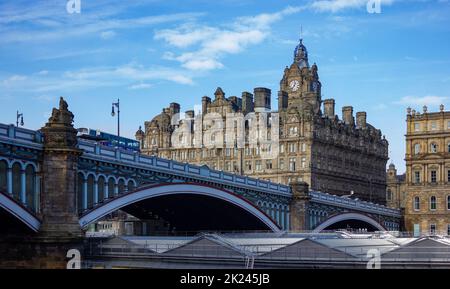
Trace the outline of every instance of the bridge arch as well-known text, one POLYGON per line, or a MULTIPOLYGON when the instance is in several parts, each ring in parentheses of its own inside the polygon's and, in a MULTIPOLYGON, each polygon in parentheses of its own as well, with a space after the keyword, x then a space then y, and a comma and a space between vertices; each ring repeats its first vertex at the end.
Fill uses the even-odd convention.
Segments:
MULTIPOLYGON (((177 183, 175 184, 163 184, 140 188, 134 191, 119 196, 87 212, 81 216, 79 223, 84 228, 111 213, 120 209, 129 208, 140 202, 151 201, 155 202, 160 198, 168 199, 182 196, 187 199, 192 198, 199 198, 211 200, 234 210, 234 212, 239 212, 243 219, 250 221, 262 228, 276 232, 280 231, 279 226, 264 212, 248 201, 231 192, 221 189, 205 185, 189 183, 177 183)), ((209 209, 204 207, 193 208, 198 211, 200 210, 209 209)), ((186 207, 190 206, 186 203, 186 207)))
POLYGON ((334 225, 344 221, 356 220, 367 224, 380 231, 386 231, 386 229, 374 219, 366 215, 358 213, 342 213, 344 214, 340 214, 332 216, 323 222, 314 229, 314 232, 320 232, 334 225))
MULTIPOLYGON (((24 224, 34 232, 38 232, 39 228, 40 228, 41 222, 37 217, 24 207, 10 197, 0 192, 0 214, 2 221, 2 226, 4 221, 8 218, 14 222, 17 220, 24 224)), ((5 224, 9 222, 6 220, 5 224)))

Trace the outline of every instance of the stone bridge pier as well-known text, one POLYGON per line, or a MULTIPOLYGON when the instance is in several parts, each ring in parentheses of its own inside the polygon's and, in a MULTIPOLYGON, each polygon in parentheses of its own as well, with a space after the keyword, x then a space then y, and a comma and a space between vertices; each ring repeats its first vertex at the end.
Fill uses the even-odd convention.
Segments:
POLYGON ((13 232, 2 236, 0 240, 0 267, 9 268, 66 268, 67 260, 66 253, 71 249, 78 249, 82 253, 83 241, 83 233, 79 224, 76 200, 76 183, 78 159, 82 152, 77 147, 77 131, 73 126, 73 115, 68 109, 67 104, 61 97, 59 109, 54 108, 51 116, 48 122, 41 130, 44 135, 44 149, 41 156, 42 172, 42 190, 40 204, 40 211, 37 215, 41 222, 40 232, 13 232))

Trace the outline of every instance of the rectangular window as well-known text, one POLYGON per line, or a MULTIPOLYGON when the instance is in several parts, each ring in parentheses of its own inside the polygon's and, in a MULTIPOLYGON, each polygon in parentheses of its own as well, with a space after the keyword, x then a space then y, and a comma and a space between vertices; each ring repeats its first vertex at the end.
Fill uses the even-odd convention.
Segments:
POLYGON ((431 130, 436 130, 437 129, 437 125, 435 121, 434 121, 432 122, 431 123, 431 130))
POLYGON ((450 129, 450 121, 448 121, 447 124, 447 129, 450 129))
POLYGON ((420 224, 414 224, 413 227, 414 237, 420 237, 420 224))
POLYGON ((225 162, 225 169, 226 171, 230 171, 231 169, 230 162, 225 162))
POLYGON ((248 147, 246 147, 245 150, 245 154, 246 156, 250 156, 251 154, 251 149, 248 147))
POLYGON ((414 131, 416 132, 420 131, 420 123, 414 123, 414 131))
POLYGON ((296 144, 294 143, 290 143, 289 146, 289 153, 295 153, 296 151, 296 144))
POLYGON ((296 169, 296 159, 294 158, 290 158, 289 163, 289 167, 290 171, 295 171, 296 169))
POLYGON ((450 236, 450 224, 448 224, 447 227, 447 235, 450 236))
POLYGON ((282 170, 284 170, 284 159, 280 159, 279 164, 279 168, 282 170))
POLYGON ((437 173, 434 169, 432 172, 431 170, 431 181, 432 183, 436 183, 437 181, 437 173))
POLYGON ((448 170, 447 173, 447 182, 450 182, 450 170, 448 170))
POLYGON ((266 163, 266 169, 270 169, 268 170, 272 169, 272 161, 271 160, 267 160, 266 163))
POLYGON ((280 147, 280 153, 284 153, 284 144, 281 144, 280 147))
POLYGON ((420 173, 421 172, 418 171, 414 172, 414 177, 415 175, 414 182, 417 184, 421 183, 420 182, 420 173))
POLYGON ((436 224, 430 224, 430 235, 435 235, 436 231, 436 224))
POLYGON ((447 196, 447 210, 450 210, 450 196, 447 196))
POLYGON ((251 171, 252 169, 251 161, 246 161, 246 170, 251 171))
POLYGON ((255 167, 257 171, 261 171, 262 167, 261 164, 261 160, 257 160, 255 163, 255 167))
POLYGON ((306 168, 306 159, 304 156, 301 160, 301 166, 302 168, 306 168))

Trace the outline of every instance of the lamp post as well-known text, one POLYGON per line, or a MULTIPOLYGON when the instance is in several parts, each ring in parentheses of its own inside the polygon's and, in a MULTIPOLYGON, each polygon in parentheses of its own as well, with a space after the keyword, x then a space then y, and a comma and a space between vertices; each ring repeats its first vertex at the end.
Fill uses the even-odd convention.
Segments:
POLYGON ((23 113, 19 113, 19 111, 17 111, 16 116, 16 127, 19 127, 19 119, 20 121, 20 125, 23 126, 24 126, 23 115, 23 113))
POLYGON ((113 103, 112 104, 112 110, 111 114, 113 118, 115 115, 115 111, 114 107, 117 107, 117 136, 120 137, 120 99, 118 99, 117 102, 113 103))

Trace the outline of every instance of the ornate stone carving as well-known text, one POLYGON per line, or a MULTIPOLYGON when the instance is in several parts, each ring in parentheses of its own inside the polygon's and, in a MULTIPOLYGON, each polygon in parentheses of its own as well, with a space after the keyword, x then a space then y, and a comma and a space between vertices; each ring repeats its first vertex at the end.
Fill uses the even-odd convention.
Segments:
POLYGON ((52 114, 45 126, 41 130, 44 135, 44 143, 46 148, 75 148, 77 144, 77 130, 73 127, 73 123, 74 115, 68 109, 68 104, 61 96, 59 104, 59 109, 53 108, 52 114))

